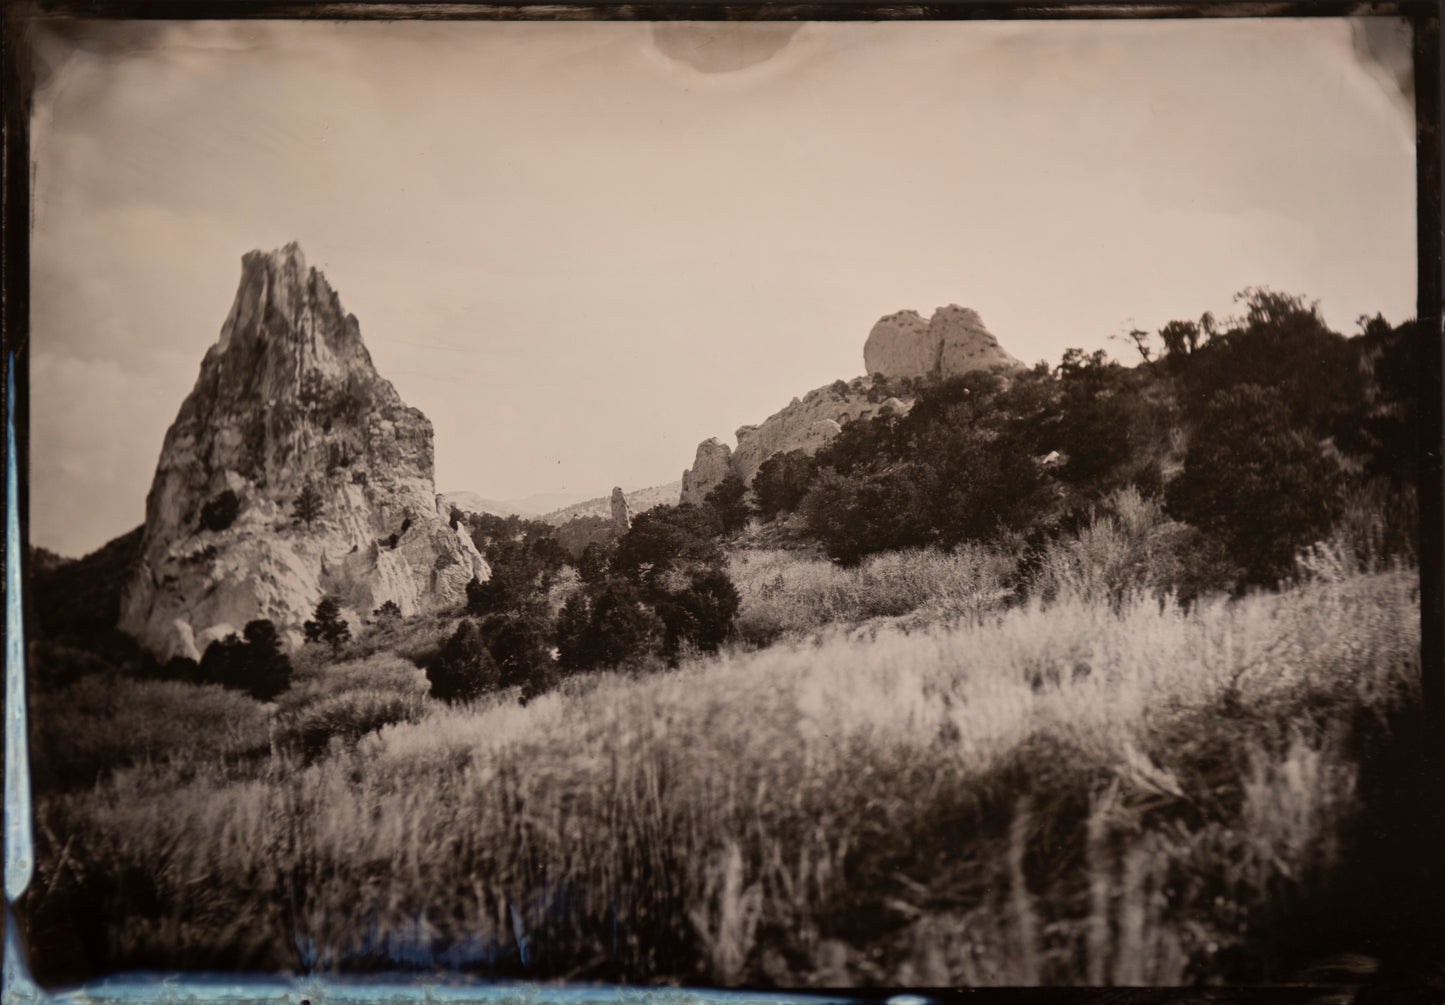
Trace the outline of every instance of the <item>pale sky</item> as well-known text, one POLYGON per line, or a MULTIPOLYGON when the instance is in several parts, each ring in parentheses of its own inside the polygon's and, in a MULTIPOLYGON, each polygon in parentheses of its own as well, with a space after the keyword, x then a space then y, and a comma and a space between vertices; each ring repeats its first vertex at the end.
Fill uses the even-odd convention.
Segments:
POLYGON ((1166 20, 1079 22, 926 22, 650 26, 645 23, 258 23, 63 25, 35 37, 41 79, 33 122, 31 538, 34 543, 78 556, 139 524, 162 440, 229 310, 244 253, 297 241, 356 316, 378 370, 436 426, 437 488, 505 499, 546 492, 602 493, 676 480, 701 440, 759 421, 811 388, 863 373, 862 343, 880 315, 953 303, 975 308, 1007 349, 1030 364, 1078 345, 1133 362, 1117 335, 1210 311, 1230 314, 1234 292, 1256 284, 1317 299, 1329 324, 1351 334, 1361 313, 1401 320, 1416 313, 1414 126, 1408 86, 1409 29, 1395 21, 1166 20))

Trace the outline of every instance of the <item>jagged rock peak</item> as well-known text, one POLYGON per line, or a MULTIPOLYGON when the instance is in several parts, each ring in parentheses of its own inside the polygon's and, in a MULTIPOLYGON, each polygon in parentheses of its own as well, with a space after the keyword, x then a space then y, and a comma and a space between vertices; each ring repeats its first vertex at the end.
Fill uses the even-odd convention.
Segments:
MULTIPOLYGON (((357 319, 343 310, 339 297, 321 272, 307 264, 299 244, 293 242, 273 252, 253 251, 242 257, 242 275, 234 301, 218 339, 207 354, 203 366, 215 362, 219 367, 223 393, 273 400, 295 400, 315 390, 316 381, 343 381, 350 376, 378 379, 369 354, 363 344, 357 319)), ((388 382, 377 389, 391 402, 397 398, 388 382)))
POLYGON ((201 644, 254 618, 269 618, 284 632, 295 632, 323 595, 334 595, 353 619, 362 619, 390 599, 405 613, 458 601, 471 577, 485 578, 490 572, 463 528, 451 526, 433 486, 433 427, 421 412, 404 404, 391 384, 376 373, 355 317, 344 312, 337 294, 294 243, 271 253, 251 252, 242 259, 241 280, 218 339, 205 354, 198 378, 166 435, 149 495, 140 566, 123 599, 120 626, 158 654, 196 656, 201 644))
POLYGON ((938 309, 926 323, 916 311, 906 310, 885 316, 876 323, 865 342, 864 357, 866 371, 895 378, 940 379, 959 375, 973 370, 1022 367, 1021 362, 1003 349, 994 335, 990 333, 975 310, 951 304, 938 309))

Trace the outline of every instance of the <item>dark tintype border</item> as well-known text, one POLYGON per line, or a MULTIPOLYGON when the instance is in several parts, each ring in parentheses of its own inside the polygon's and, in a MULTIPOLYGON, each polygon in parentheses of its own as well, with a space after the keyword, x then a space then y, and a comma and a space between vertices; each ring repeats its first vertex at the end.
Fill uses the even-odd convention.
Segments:
MULTIPOLYGON (((34 81, 25 39, 28 25, 39 20, 139 19, 560 20, 912 20, 1402 16, 1414 26, 1417 181, 1418 316, 1425 337, 1420 378, 1423 406, 1419 485, 1423 700, 1427 742, 1420 767, 1429 798, 1417 822, 1445 848, 1445 480, 1445 402, 1442 398, 1441 309, 1445 286, 1442 264, 1440 5, 1430 0, 1200 3, 1182 2, 1019 2, 1015 0, 942 0, 926 4, 839 0, 809 3, 579 2, 560 4, 425 2, 305 2, 301 0, 46 0, 6 5, 3 43, 4 145, 3 240, 3 339, 5 376, 15 370, 16 464, 23 480, 28 471, 29 417, 28 359, 30 196, 29 123, 34 81)), ((925 1005, 926 1001, 1108 1002, 1135 1005, 1181 1001, 1230 1003, 1385 1002, 1437 1000, 1445 990, 1445 969, 1384 971, 1378 983, 1359 988, 1330 985, 1188 989, 903 989, 826 994, 633 988, 471 984, 402 978, 378 981, 220 977, 216 975, 126 976, 98 981, 63 996, 52 996, 29 982, 23 942, 7 903, 4 937, 4 1001, 160 1002, 164 1001, 334 1003, 370 1001, 527 1001, 543 1003, 643 1002, 649 1005, 895 1000, 901 1005, 925 1005)), ((1445 868, 1422 878, 1418 922, 1423 938, 1442 948, 1435 958, 1445 962, 1445 868)), ((28 540, 28 496, 22 492, 15 512, 5 514, 28 540)), ((6 595, 7 609, 25 598, 6 595)))

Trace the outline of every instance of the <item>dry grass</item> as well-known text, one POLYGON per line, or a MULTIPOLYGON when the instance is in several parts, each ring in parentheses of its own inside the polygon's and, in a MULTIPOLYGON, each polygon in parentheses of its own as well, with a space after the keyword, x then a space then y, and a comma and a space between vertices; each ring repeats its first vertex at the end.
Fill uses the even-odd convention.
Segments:
POLYGON ((763 646, 785 636, 799 637, 830 625, 857 625, 868 620, 908 617, 914 623, 979 618, 984 612, 998 610, 1011 593, 1005 585, 1016 564, 1011 556, 981 546, 965 545, 949 553, 935 549, 880 553, 869 556, 858 566, 847 570, 823 558, 805 556, 789 550, 743 550, 731 554, 728 570, 743 600, 737 620, 737 632, 746 641, 763 646))
POLYGON ((1363 710, 1382 723, 1412 701, 1418 675, 1419 601, 1410 572, 1309 582, 1284 592, 1180 608, 1137 597, 1117 606, 1074 599, 993 611, 987 556, 902 556, 848 573, 751 555, 742 566, 747 593, 783 573, 787 631, 918 607, 904 571, 932 568, 930 585, 958 583, 947 603, 970 618, 923 628, 825 632, 753 653, 736 652, 642 680, 607 674, 522 706, 500 699, 461 709, 427 703, 420 721, 384 726, 304 767, 283 758, 240 781, 202 764, 133 766, 88 791, 44 799, 39 811, 44 853, 31 910, 57 917, 67 904, 89 903, 106 965, 237 966, 318 970, 450 966, 490 973, 652 982, 839 984, 1154 983, 1286 976, 1286 960, 1259 956, 1296 909, 1329 888, 1362 807, 1355 724, 1363 710))

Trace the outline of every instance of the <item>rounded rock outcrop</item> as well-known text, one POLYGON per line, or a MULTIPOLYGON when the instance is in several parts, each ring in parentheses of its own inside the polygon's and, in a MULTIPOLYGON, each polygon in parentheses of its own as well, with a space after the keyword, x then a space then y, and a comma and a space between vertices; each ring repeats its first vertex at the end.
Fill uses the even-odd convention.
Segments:
POLYGON ((1023 365, 1002 347, 975 310, 952 304, 937 309, 926 323, 916 311, 908 310, 885 316, 876 323, 863 347, 866 372, 897 379, 946 379, 972 371, 999 368, 1016 369, 1023 365))

